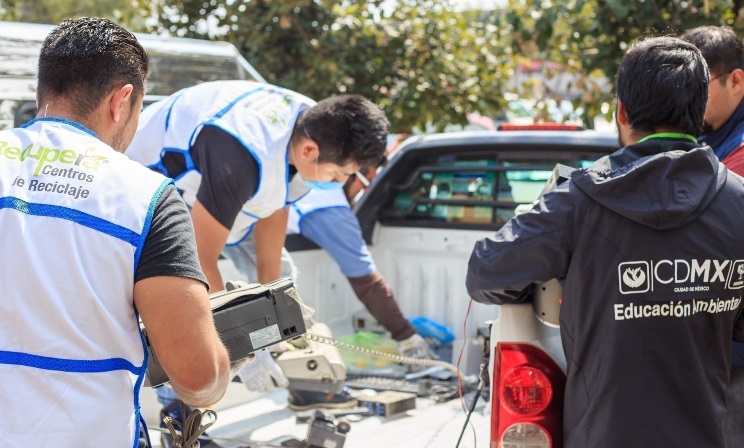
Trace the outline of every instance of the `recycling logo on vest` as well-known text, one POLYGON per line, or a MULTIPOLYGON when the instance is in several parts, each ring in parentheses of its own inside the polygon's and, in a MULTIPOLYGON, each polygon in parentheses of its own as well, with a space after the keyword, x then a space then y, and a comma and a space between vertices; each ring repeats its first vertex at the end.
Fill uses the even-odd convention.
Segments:
POLYGON ((87 198, 90 192, 85 186, 73 182, 79 182, 92 183, 95 178, 94 173, 89 172, 98 170, 102 164, 108 163, 108 159, 101 155, 96 154, 96 148, 90 146, 83 153, 72 149, 64 149, 45 147, 37 143, 31 144, 22 149, 7 141, 0 140, 0 158, 12 161, 26 162, 28 160, 35 161, 31 179, 16 177, 13 182, 12 186, 25 187, 30 191, 49 192, 68 195, 76 199, 87 198), (47 181, 42 181, 36 178, 41 176, 47 176, 58 179, 47 181))

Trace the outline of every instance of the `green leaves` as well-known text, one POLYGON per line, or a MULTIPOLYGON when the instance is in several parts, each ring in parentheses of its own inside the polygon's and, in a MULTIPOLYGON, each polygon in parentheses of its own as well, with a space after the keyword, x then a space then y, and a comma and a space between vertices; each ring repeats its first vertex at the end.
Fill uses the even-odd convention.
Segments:
MULTIPOLYGON (((553 70, 553 74, 567 74, 573 78, 573 88, 569 90, 567 98, 588 117, 612 116, 614 96, 612 85, 617 68, 625 52, 638 38, 663 34, 675 34, 702 25, 734 25, 733 1, 687 0, 577 0, 571 1, 509 0, 506 22, 511 34, 517 37, 512 45, 519 49, 515 60, 526 60, 537 58, 556 62, 558 66, 553 70), (549 18, 551 26, 538 25, 543 18, 549 18)), ((524 95, 537 92, 537 102, 549 99, 559 99, 566 94, 553 91, 548 87, 523 90, 524 95)))
POLYGON ((568 99, 587 117, 612 116, 614 74, 625 51, 638 37, 679 32, 705 24, 739 26, 732 0, 510 0, 502 11, 456 10, 449 0, 0 0, 0 19, 54 24, 69 16, 88 14, 113 18, 134 31, 166 32, 178 36, 229 40, 272 83, 294 90, 319 100, 334 94, 357 93, 370 98, 385 109, 395 132, 408 132, 412 129, 443 129, 451 124, 465 124, 467 112, 493 115, 505 105, 504 92, 535 98, 538 110, 546 113, 550 100, 568 99), (552 61, 539 67, 539 75, 526 79, 518 69, 535 61, 552 61), (566 92, 555 87, 561 82, 569 87, 566 92))
POLYGON ((509 51, 504 48, 508 44, 499 30, 500 19, 497 14, 478 11, 456 12, 449 0, 399 0, 395 2, 370 1, 306 0, 302 1, 226 0, 197 1, 181 0, 164 0, 164 11, 174 7, 178 14, 165 13, 160 16, 161 30, 193 37, 208 37, 201 32, 208 16, 213 28, 224 31, 217 38, 232 42, 269 82, 300 92, 318 100, 335 94, 356 93, 368 97, 385 109, 395 132, 410 132, 413 127, 443 129, 448 124, 466 124, 466 113, 478 111, 485 113, 495 112, 502 103, 501 87, 509 76, 509 51))
POLYGON ((128 27, 131 31, 143 31, 147 30, 146 19, 150 16, 151 0, 16 0, 0 0, 0 20, 47 24, 56 24, 70 17, 93 16, 108 18, 128 27))
POLYGON ((629 9, 623 0, 606 0, 607 5, 609 8, 616 21, 621 21, 626 19, 629 13, 629 9))

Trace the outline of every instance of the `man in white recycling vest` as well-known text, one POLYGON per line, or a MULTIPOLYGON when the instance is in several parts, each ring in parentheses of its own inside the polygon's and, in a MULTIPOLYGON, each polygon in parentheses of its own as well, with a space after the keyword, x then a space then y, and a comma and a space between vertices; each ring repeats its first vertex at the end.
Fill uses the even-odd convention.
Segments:
MULTIPOLYGON (((221 253, 225 254, 247 278, 252 256, 256 259, 257 277, 248 280, 266 283, 282 276, 293 277, 291 270, 282 272, 282 255, 289 257, 283 249, 288 214, 286 207, 312 189, 340 189, 346 179, 362 167, 376 165, 384 154, 389 123, 381 109, 360 95, 345 95, 332 97, 316 103, 303 95, 272 85, 248 81, 214 81, 186 88, 150 106, 143 111, 135 138, 125 153, 131 158, 174 179, 191 211, 201 265, 213 289, 221 288, 223 284, 217 265, 221 253)), ((288 383, 266 351, 260 351, 251 371, 240 376, 250 389, 266 391, 288 383)), ((302 405, 349 406, 355 403, 347 393, 331 396, 291 390, 290 402, 302 405)), ((159 397, 167 408, 168 389, 159 388, 159 397)))
POLYGON ((4 262, 0 275, 0 367, 1 385, 0 429, 3 447, 79 446, 144 447, 149 442, 140 412, 139 395, 148 362, 138 321, 140 316, 176 393, 188 405, 202 407, 212 405, 222 397, 230 380, 228 355, 217 334, 209 307, 207 283, 198 263, 196 245, 188 210, 170 180, 139 165, 122 154, 135 132, 150 64, 146 53, 132 34, 107 19, 82 18, 64 21, 47 36, 40 52, 37 93, 39 116, 22 127, 0 132, 0 253, 4 262))

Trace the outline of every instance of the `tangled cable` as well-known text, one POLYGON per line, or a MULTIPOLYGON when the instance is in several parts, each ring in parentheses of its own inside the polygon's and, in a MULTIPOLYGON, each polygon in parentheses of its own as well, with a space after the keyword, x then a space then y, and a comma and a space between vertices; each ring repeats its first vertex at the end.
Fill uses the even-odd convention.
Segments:
POLYGON ((307 332, 302 337, 309 340, 337 347, 343 349, 360 353, 380 357, 402 363, 429 366, 436 366, 443 367, 451 371, 457 375, 461 374, 455 365, 443 361, 423 359, 401 356, 383 352, 376 350, 364 348, 336 340, 332 338, 307 332))
MULTIPOLYGON (((217 414, 211 410, 200 411, 199 409, 194 409, 185 419, 183 424, 170 416, 166 416, 163 420, 173 440, 171 448, 200 448, 200 443, 198 438, 211 426, 216 422, 217 414), (202 425, 203 416, 211 417, 212 421, 207 424, 202 425)), ((180 402, 182 416, 186 415, 187 410, 183 402, 180 402)))

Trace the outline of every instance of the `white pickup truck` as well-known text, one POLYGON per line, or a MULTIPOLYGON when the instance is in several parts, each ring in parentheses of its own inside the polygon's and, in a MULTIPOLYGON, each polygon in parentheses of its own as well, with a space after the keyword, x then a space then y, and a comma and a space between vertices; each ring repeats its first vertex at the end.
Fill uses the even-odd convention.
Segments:
MULTIPOLYGON (((471 305, 464 286, 468 259, 475 242, 499 229, 521 204, 528 206, 537 198, 557 163, 580 168, 617 148, 617 135, 583 131, 524 131, 468 132, 417 136, 407 140, 354 208, 379 270, 386 278, 405 316, 425 316, 454 329, 453 357, 455 364, 462 350, 461 370, 467 375, 477 375, 483 357, 485 321, 493 321, 490 342, 492 384, 471 417, 472 428, 465 430, 459 447, 485 446, 511 448, 562 447, 561 415, 565 362, 558 329, 542 324, 531 305, 488 306, 477 303, 471 305)), ((368 417, 353 421, 344 446, 350 448, 379 447, 455 447, 467 417, 458 399, 439 404, 421 397, 415 409, 394 418, 368 417)), ((247 394, 238 383, 232 385, 225 402, 220 404, 219 419, 209 433, 225 447, 279 446, 289 436, 303 440, 308 431, 307 423, 297 423, 295 414, 285 406, 286 392, 279 391, 269 395, 247 394)), ((335 337, 353 333, 352 315, 364 309, 337 266, 325 252, 299 235, 288 236, 287 245, 300 272, 296 284, 304 301, 317 310, 316 319, 329 325, 335 337)))
MULTIPOLYGON (((380 270, 388 281, 405 316, 425 316, 453 328, 456 336, 453 346, 454 360, 462 350, 461 370, 466 374, 476 374, 483 359, 483 338, 478 337, 478 329, 490 320, 494 321, 491 333, 491 360, 499 366, 489 376, 495 381, 490 389, 494 400, 487 426, 476 439, 490 441, 494 447, 561 447, 561 418, 565 359, 557 329, 540 323, 531 305, 489 306, 470 302, 464 286, 468 260, 475 242, 491 234, 513 216, 518 205, 529 205, 537 198, 557 163, 574 167, 586 166, 617 148, 616 134, 581 131, 528 130, 523 131, 470 132, 420 136, 407 140, 354 208, 366 240, 380 270)), ((328 256, 320 250, 303 249, 290 240, 288 245, 299 268, 298 286, 305 300, 317 308, 320 320, 330 325, 335 335, 351 332, 351 315, 362 308, 342 274, 328 256)), ((465 419, 461 411, 448 431, 458 433, 465 419)), ((472 437, 465 446, 475 446, 472 437)), ((391 446, 436 446, 408 444, 391 446)))

